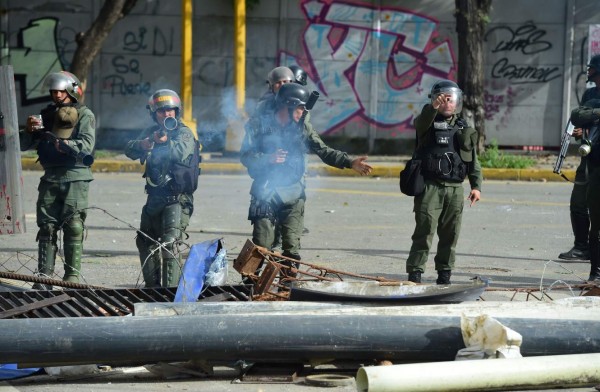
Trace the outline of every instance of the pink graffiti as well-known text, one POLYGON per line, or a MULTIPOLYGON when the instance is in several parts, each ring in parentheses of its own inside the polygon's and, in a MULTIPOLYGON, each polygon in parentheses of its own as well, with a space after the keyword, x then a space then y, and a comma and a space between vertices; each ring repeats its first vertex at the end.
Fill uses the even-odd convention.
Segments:
POLYGON ((449 40, 440 37, 436 30, 438 21, 408 10, 392 7, 379 8, 370 4, 324 0, 302 0, 301 5, 307 21, 302 38, 304 54, 280 53, 280 60, 290 62, 290 58, 307 70, 310 78, 309 87, 319 91, 322 98, 320 105, 327 105, 327 116, 315 116, 312 120, 316 127, 326 133, 332 133, 350 121, 363 120, 383 128, 412 129, 410 124, 427 99, 427 92, 435 81, 442 78, 452 78, 456 69, 454 57, 449 40))

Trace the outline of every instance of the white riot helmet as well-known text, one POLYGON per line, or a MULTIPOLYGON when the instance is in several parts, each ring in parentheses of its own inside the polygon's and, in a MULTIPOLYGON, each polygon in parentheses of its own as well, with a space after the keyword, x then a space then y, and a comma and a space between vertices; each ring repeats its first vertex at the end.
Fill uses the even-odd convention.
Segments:
POLYGON ((437 98, 437 97, 443 94, 449 102, 454 102, 454 110, 452 114, 458 114, 462 111, 463 103, 463 95, 462 91, 456 83, 452 81, 448 80, 440 80, 433 85, 430 92, 429 96, 432 104, 437 98))
POLYGON ((66 92, 73 102, 79 102, 83 96, 83 91, 79 79, 72 73, 65 71, 59 71, 61 72, 50 73, 45 79, 43 85, 43 91, 50 91, 54 90, 61 91, 66 91, 66 92))

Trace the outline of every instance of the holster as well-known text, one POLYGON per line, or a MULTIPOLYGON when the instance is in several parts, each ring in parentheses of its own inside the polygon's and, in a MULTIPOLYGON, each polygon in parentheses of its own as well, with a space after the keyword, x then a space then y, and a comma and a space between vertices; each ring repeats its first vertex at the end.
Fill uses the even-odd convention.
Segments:
POLYGON ((275 216, 273 208, 270 201, 260 200, 252 195, 251 199, 248 216, 248 220, 253 221, 266 218, 270 220, 274 225, 275 221, 275 216))

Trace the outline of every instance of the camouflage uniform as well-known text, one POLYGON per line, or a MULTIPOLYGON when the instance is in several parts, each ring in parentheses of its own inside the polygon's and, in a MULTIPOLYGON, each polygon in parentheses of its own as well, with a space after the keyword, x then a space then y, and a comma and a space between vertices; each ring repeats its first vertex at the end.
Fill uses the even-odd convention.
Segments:
POLYGON ((281 225, 283 255, 299 260, 300 237, 304 226, 305 180, 306 152, 310 151, 318 155, 324 163, 341 169, 352 167, 352 161, 346 153, 328 147, 310 124, 305 123, 301 131, 299 125, 293 122, 285 127, 277 123, 274 112, 270 111, 260 116, 256 116, 247 123, 245 136, 241 150, 241 161, 254 181, 250 190, 251 200, 249 219, 253 224, 253 243, 271 249, 274 239, 274 227, 277 223, 281 225), (269 155, 279 148, 288 151, 286 162, 279 164, 269 162, 269 155))
POLYGON ((161 267, 160 258, 162 254, 162 287, 176 287, 181 273, 181 255, 178 248, 193 212, 193 195, 189 193, 181 193, 173 190, 172 170, 175 164, 188 164, 194 152, 195 144, 194 135, 188 127, 180 123, 177 128, 167 132, 168 138, 167 143, 155 144, 150 152, 143 150, 140 145, 142 140, 152 136, 154 132, 160 130, 159 126, 155 125, 145 130, 134 140, 128 142, 124 153, 133 160, 140 159, 145 162, 146 168, 144 176, 147 180, 146 191, 148 195, 146 203, 142 210, 140 228, 136 241, 139 252, 146 287, 161 287, 161 267), (161 255, 157 252, 159 241, 163 245, 161 255))
MULTIPOLYGON (((435 268, 438 272, 453 270, 455 261, 455 249, 460 232, 464 200, 464 189, 461 181, 449 181, 440 179, 433 176, 426 176, 425 183, 425 190, 421 195, 414 197, 414 208, 416 225, 412 238, 412 244, 406 264, 407 273, 424 271, 433 237, 437 230, 439 238, 438 247, 435 259, 435 268)), ((467 175, 472 189, 480 190, 482 183, 481 167, 475 150, 477 134, 473 128, 465 128, 459 137, 460 143, 460 159, 467 164, 467 175)), ((430 136, 433 131, 432 126, 434 121, 446 121, 450 127, 455 126, 458 116, 454 115, 445 119, 436 117, 438 111, 429 104, 423 108, 421 114, 414 120, 417 134, 417 152, 424 151, 430 144, 430 136)))
MULTIPOLYGON (((89 183, 93 179, 91 168, 69 154, 57 151, 53 140, 36 133, 20 131, 20 143, 22 152, 36 146, 39 160, 44 170, 38 189, 38 197, 36 205, 36 218, 39 229, 37 236, 38 246, 38 272, 51 277, 54 271, 58 231, 63 228, 63 245, 65 261, 64 281, 79 282, 83 244, 84 223, 87 215, 89 183)), ((92 153, 95 145, 95 117, 91 110, 85 106, 77 104, 71 104, 77 109, 78 121, 70 137, 62 140, 75 152, 92 153)), ((60 106, 53 104, 42 110, 42 120, 45 130, 53 129, 55 115, 60 106)))

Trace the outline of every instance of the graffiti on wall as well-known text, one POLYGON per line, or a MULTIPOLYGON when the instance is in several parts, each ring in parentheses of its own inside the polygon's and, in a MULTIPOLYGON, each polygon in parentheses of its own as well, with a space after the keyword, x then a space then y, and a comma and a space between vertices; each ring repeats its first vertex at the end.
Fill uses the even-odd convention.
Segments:
MULTIPOLYGON (((0 43, 3 49, 0 59, 0 64, 11 64, 15 71, 15 77, 20 83, 21 107, 49 100, 48 92, 42 89, 44 79, 50 73, 69 68, 68 53, 72 53, 76 47, 74 39, 76 33, 72 28, 63 26, 59 29, 59 21, 55 18, 40 18, 29 21, 28 25, 19 30, 16 46, 8 47, 4 43, 4 33, 0 38, 0 43)), ((121 48, 124 54, 113 55, 109 62, 111 71, 101 79, 100 87, 102 91, 111 95, 141 95, 146 96, 151 94, 152 86, 150 81, 145 80, 140 59, 135 56, 139 53, 156 57, 162 57, 173 52, 175 44, 173 27, 164 30, 158 27, 150 29, 142 26, 134 30, 127 31, 123 34, 121 48)))
MULTIPOLYGON (((10 47, 2 53, 0 64, 10 64, 14 67, 15 79, 20 82, 21 104, 26 105, 48 100, 48 93, 42 90, 44 78, 48 73, 62 71, 61 54, 57 42, 57 30, 58 20, 54 18, 42 18, 32 20, 18 32, 18 44, 14 47, 10 47)), ((4 41, 2 47, 5 48, 4 41)))
POLYGON ((120 95, 120 96, 137 95, 148 96, 153 92, 152 83, 144 75, 142 62, 138 56, 149 55, 153 57, 152 63, 173 52, 175 43, 173 26, 165 30, 156 26, 150 29, 144 26, 140 26, 136 29, 127 31, 122 35, 121 48, 126 54, 113 55, 110 63, 111 69, 108 75, 103 77, 100 86, 102 92, 107 93, 111 96, 120 95))
POLYGON ((328 117, 319 116, 323 122, 315 125, 326 133, 331 133, 353 119, 360 118, 381 127, 409 127, 415 114, 415 102, 422 102, 430 86, 439 78, 450 78, 455 71, 455 63, 449 40, 441 38, 437 32, 437 21, 413 12, 390 7, 379 8, 358 3, 326 3, 315 0, 305 0, 300 4, 308 22, 303 34, 304 53, 283 53, 280 58, 292 59, 306 70, 310 79, 310 86, 318 91, 327 106, 328 117), (376 105, 371 104, 372 98, 376 99, 376 105))
MULTIPOLYGON (((552 49, 553 45, 550 41, 544 39, 546 31, 538 28, 533 22, 529 21, 515 29, 507 25, 502 25, 489 29, 483 38, 486 42, 490 36, 495 35, 496 45, 491 47, 491 53, 504 53, 511 52, 527 56, 533 56, 552 49)), ((502 78, 511 81, 511 84, 542 83, 547 83, 561 76, 559 67, 555 66, 541 66, 519 65, 511 64, 507 57, 502 57, 492 65, 491 78, 496 79, 502 78)))
POLYGON ((505 24, 498 25, 488 29, 484 37, 489 52, 496 60, 490 64, 486 84, 484 102, 485 120, 495 123, 495 130, 509 129, 513 110, 519 101, 519 97, 530 96, 537 86, 549 83, 562 76, 560 68, 555 65, 540 65, 538 59, 541 54, 553 50, 553 44, 547 36, 547 32, 539 27, 532 21, 528 21, 517 26, 505 24))

